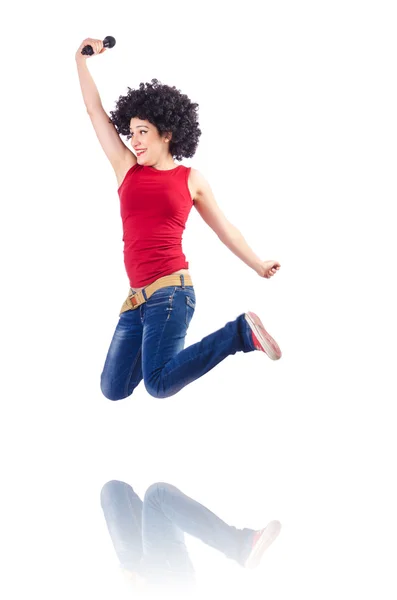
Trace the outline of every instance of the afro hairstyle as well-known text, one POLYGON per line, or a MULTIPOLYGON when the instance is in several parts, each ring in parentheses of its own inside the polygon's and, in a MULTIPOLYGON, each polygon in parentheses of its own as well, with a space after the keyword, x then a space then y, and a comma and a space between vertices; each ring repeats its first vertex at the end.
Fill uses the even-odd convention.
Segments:
POLYGON ((155 125, 160 134, 172 131, 172 138, 170 142, 170 152, 176 160, 192 157, 195 153, 201 133, 199 127, 197 111, 199 105, 191 101, 187 95, 183 94, 175 87, 162 84, 156 79, 152 79, 150 83, 140 83, 139 89, 132 89, 128 87, 128 94, 120 96, 116 104, 116 110, 110 112, 110 122, 112 122, 119 134, 131 139, 130 124, 131 117, 146 120, 155 125))

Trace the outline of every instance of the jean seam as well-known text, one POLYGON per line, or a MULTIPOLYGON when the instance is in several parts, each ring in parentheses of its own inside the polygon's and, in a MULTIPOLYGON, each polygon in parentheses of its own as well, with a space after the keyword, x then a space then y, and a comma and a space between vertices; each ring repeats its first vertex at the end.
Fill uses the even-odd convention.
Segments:
POLYGON ((154 361, 155 366, 154 370, 157 370, 158 366, 157 365, 157 358, 159 354, 159 350, 160 346, 164 333, 165 328, 170 318, 173 306, 173 302, 175 293, 176 292, 176 288, 174 288, 169 299, 170 300, 168 314, 163 326, 161 333, 161 334, 158 339, 158 344, 156 350, 154 361))
POLYGON ((132 364, 129 375, 126 381, 126 385, 124 390, 124 394, 129 395, 129 387, 130 385, 133 372, 138 361, 141 357, 142 348, 142 344, 135 358, 135 359, 132 364))
MULTIPOLYGON (((183 365, 180 364, 170 371, 169 371, 165 377, 162 373, 163 384, 163 386, 165 382, 164 379, 169 378, 176 370, 182 366, 184 366, 184 367, 190 363, 196 361, 198 357, 199 357, 204 353, 200 352, 199 354, 184 362, 183 365)), ((229 341, 230 340, 226 340, 222 343, 226 344, 225 343, 229 341)), ((229 355, 230 354, 226 355, 229 356, 229 355)))
POLYGON ((194 316, 195 306, 193 302, 189 296, 185 296, 186 299, 185 304, 186 302, 185 319, 185 324, 187 328, 188 328, 193 317, 194 316), (192 311, 192 314, 189 320, 188 316, 189 318, 189 307, 192 311))

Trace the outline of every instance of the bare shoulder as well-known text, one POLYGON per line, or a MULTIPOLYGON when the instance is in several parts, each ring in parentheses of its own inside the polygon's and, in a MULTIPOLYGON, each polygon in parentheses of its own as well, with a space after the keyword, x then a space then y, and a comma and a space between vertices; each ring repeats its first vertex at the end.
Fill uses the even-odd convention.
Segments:
POLYGON ((114 165, 114 169, 117 181, 118 188, 120 187, 125 177, 128 172, 137 162, 135 155, 127 148, 125 149, 129 151, 125 155, 124 159, 116 165, 114 165))
POLYGON ((209 187, 208 183, 202 173, 196 169, 191 168, 189 176, 189 189, 192 197, 194 201, 199 200, 205 191, 209 187))

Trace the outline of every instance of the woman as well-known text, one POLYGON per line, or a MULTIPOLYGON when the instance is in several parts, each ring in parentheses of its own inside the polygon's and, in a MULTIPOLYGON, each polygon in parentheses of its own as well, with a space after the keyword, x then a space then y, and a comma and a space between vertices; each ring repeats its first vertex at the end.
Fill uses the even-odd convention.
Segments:
POLYGON ((98 91, 85 62, 90 57, 81 53, 84 46, 91 45, 95 55, 105 52, 102 41, 90 38, 83 41, 76 54, 77 69, 85 105, 100 143, 114 170, 117 179, 124 233, 124 262, 130 282, 130 293, 122 307, 118 323, 107 356, 101 379, 101 390, 108 399, 117 400, 130 396, 142 379, 148 392, 154 397, 163 398, 171 396, 212 369, 225 358, 238 352, 264 351, 273 361, 281 358, 281 351, 274 339, 268 334, 258 316, 251 312, 245 313, 195 344, 184 349, 185 336, 195 309, 195 292, 181 244, 182 234, 192 205, 226 246, 262 277, 271 278, 281 267, 277 261, 261 261, 250 248, 238 230, 230 224, 217 205, 209 185, 197 170, 176 164, 175 160, 192 157, 195 153, 201 132, 197 120, 197 105, 174 87, 161 84, 155 79, 136 90, 129 88, 128 94, 120 97, 110 118, 103 109, 98 91), (121 141, 120 134, 131 140, 132 151, 121 141))
POLYGON ((264 529, 256 530, 246 528, 240 529, 227 524, 204 506, 184 494, 174 486, 166 483, 157 483, 150 486, 146 492, 143 503, 130 485, 122 481, 113 480, 106 483, 101 490, 101 504, 109 533, 123 573, 136 587, 145 586, 161 586, 162 590, 175 591, 195 590, 195 573, 185 544, 184 533, 193 536, 221 552, 228 558, 247 568, 253 568, 258 566, 265 550, 271 545, 280 533, 281 525, 279 521, 271 521, 264 529))

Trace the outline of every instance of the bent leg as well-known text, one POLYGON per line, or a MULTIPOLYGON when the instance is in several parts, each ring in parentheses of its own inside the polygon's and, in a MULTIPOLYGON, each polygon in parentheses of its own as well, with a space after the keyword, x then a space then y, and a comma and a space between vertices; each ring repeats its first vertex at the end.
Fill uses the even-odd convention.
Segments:
POLYGON ((187 385, 207 373, 227 357, 239 351, 248 352, 255 350, 250 330, 243 315, 184 350, 185 336, 195 308, 195 296, 193 287, 184 288, 164 288, 162 295, 157 296, 152 306, 151 301, 161 290, 153 295, 146 304, 143 320, 142 361, 145 386, 148 392, 155 397, 162 398, 174 395, 187 385))
POLYGON ((254 535, 254 529, 238 529, 227 524, 204 506, 184 494, 174 486, 164 483, 158 483, 152 485, 146 492, 143 509, 143 546, 144 553, 152 552, 159 539, 163 542, 163 553, 168 554, 168 561, 176 561, 180 555, 186 560, 187 553, 184 542, 183 532, 193 536, 221 552, 227 557, 242 564, 245 559, 247 548, 252 542, 254 535))
POLYGON ((184 538, 184 532, 173 519, 167 511, 167 501, 165 497, 169 495, 167 484, 154 484, 148 488, 145 495, 143 507, 142 529, 143 549, 144 558, 142 563, 144 576, 154 584, 194 587, 195 583, 194 569, 188 554, 184 538))
POLYGON ((105 397, 111 400, 117 400, 125 398, 131 394, 143 378, 142 369, 142 359, 141 355, 143 327, 141 319, 141 309, 136 309, 125 312, 121 314, 109 348, 101 378, 101 390, 105 397))
POLYGON ((109 533, 121 567, 130 571, 137 571, 142 555, 142 501, 133 490, 131 486, 121 481, 112 480, 106 483, 101 490, 101 504, 109 533))

